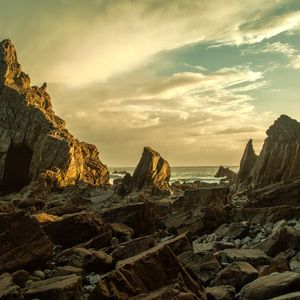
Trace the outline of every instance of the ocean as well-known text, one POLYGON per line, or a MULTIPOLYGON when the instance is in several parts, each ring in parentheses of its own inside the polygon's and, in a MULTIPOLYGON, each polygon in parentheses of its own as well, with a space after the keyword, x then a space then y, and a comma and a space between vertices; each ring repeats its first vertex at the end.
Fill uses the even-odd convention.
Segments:
MULTIPOLYGON (((181 183, 186 182, 188 183, 201 180, 200 181, 208 183, 218 183, 221 179, 214 177, 219 167, 220 166, 189 166, 187 167, 171 167, 171 177, 170 182, 180 181, 181 183)), ((110 173, 110 182, 112 183, 114 179, 124 177, 125 173, 128 172, 132 175, 136 167, 113 167, 109 169, 110 173)), ((230 169, 236 172, 238 171, 239 167, 235 166, 229 166, 230 169)))

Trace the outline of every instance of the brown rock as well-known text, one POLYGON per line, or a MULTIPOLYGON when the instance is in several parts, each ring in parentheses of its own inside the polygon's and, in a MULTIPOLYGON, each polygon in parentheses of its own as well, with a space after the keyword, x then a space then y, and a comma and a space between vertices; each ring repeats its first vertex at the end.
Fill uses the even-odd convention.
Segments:
POLYGON ((12 279, 12 277, 9 273, 5 273, 0 276, 0 300, 20 300, 24 298, 21 296, 20 289, 17 285, 15 285, 12 279))
POLYGON ((259 249, 226 249, 215 253, 215 254, 220 262, 223 263, 229 263, 241 261, 243 262, 247 262, 252 265, 254 266, 265 265, 269 263, 270 262, 270 258, 266 255, 266 253, 259 249))
POLYGON ((111 231, 113 237, 115 237, 122 241, 123 240, 127 238, 131 239, 134 235, 134 230, 128 226, 125 225, 120 223, 108 223, 110 224, 106 224, 104 230, 111 231))
POLYGON ((278 296, 293 292, 299 291, 300 281, 300 274, 292 272, 285 272, 276 274, 276 273, 266 276, 260 277, 243 287, 239 295, 239 300, 251 300, 270 299, 276 296, 278 296))
POLYGON ((104 299, 108 299, 113 296, 115 300, 126 299, 143 294, 143 295, 158 290, 176 282, 181 282, 190 292, 195 294, 201 299, 206 299, 203 287, 198 284, 191 278, 183 267, 179 262, 174 254, 168 245, 161 244, 124 261, 120 261, 117 265, 116 269, 110 273, 99 282, 89 298, 89 300, 104 299))
POLYGON ((28 272, 24 270, 18 270, 12 274, 13 282, 17 285, 21 287, 25 287, 25 283, 29 280, 29 272, 28 272))
POLYGON ((89 213, 80 213, 69 216, 66 216, 64 219, 53 222, 47 224, 42 227, 54 244, 62 245, 64 247, 68 248, 87 241, 92 238, 100 234, 102 227, 103 223, 100 217, 89 213))
POLYGON ((262 250, 266 253, 271 256, 275 256, 282 251, 289 249, 299 250, 300 248, 300 232, 293 228, 288 226, 285 226, 280 228, 272 234, 264 241, 262 242, 258 245, 256 247, 262 250))
POLYGON ((21 212, 14 213, 2 214, 0 216, 0 230, 1 234, 0 239, 0 272, 9 271, 13 271, 25 268, 33 269, 37 268, 47 262, 52 257, 52 244, 48 238, 40 228, 35 220, 21 212))
POLYGON ((84 275, 84 271, 83 269, 70 266, 57 266, 54 271, 54 276, 51 277, 57 277, 69 275, 75 274, 76 275, 82 276, 84 275))
POLYGON ((114 208, 101 212, 101 215, 105 222, 110 223, 118 221, 118 222, 130 227, 134 230, 135 236, 139 236, 142 234, 152 234, 155 230, 157 220, 157 216, 158 206, 154 203, 149 202, 145 203, 138 203, 114 208))
POLYGON ((179 255, 178 258, 183 265, 193 278, 201 282, 205 285, 212 279, 213 279, 221 268, 219 263, 215 256, 211 253, 207 251, 199 252, 201 253, 194 254, 192 250, 188 252, 185 252, 179 255))
POLYGON ((75 247, 65 250, 60 253, 55 257, 55 261, 57 265, 68 265, 74 267, 83 269, 88 272, 105 273, 113 268, 112 257, 108 255, 102 251, 96 251, 92 249, 88 249, 75 247))
POLYGON ((56 116, 52 108, 50 96, 46 91, 44 86, 40 88, 35 86, 31 87, 29 76, 22 72, 17 59, 16 51, 10 40, 5 40, 0 43, 0 138, 1 144, 0 171, 0 182, 4 191, 10 192, 19 190, 33 180, 41 179, 44 184, 61 187, 81 181, 93 184, 108 184, 109 174, 106 166, 101 163, 98 157, 98 152, 95 146, 80 142, 71 135, 65 127, 65 122, 56 116))
POLYGON ((258 271, 250 264, 246 262, 243 262, 240 261, 232 263, 231 264, 227 266, 216 275, 216 277, 211 284, 211 286, 214 285, 230 285, 234 287, 235 287, 236 291, 238 291, 245 285, 250 282, 254 280, 258 277, 258 271))
POLYGON ((155 195, 168 195, 172 193, 169 181, 171 174, 170 168, 168 162, 161 157, 160 154, 149 147, 145 147, 141 158, 136 168, 132 177, 126 174, 126 175, 120 188, 123 194, 132 192, 143 191, 155 195))
POLYGON ((59 299, 70 300, 82 300, 81 293, 81 277, 73 274, 73 275, 64 276, 52 278, 44 280, 33 282, 29 289, 25 292, 24 297, 29 300, 33 299, 48 300, 55 300, 59 299))
POLYGON ((269 266, 265 266, 260 272, 259 276, 266 276, 268 275, 276 272, 281 273, 286 271, 290 271, 290 268, 289 263, 285 254, 283 253, 279 253, 279 254, 275 256, 272 260, 271 264, 269 266))
POLYGON ((210 287, 206 288, 206 292, 207 298, 209 300, 230 300, 234 299, 235 293, 236 293, 235 288, 229 285, 225 286, 218 286, 210 287))
POLYGON ((177 198, 174 203, 174 209, 177 210, 189 211, 203 207, 211 205, 218 205, 222 206, 228 204, 228 196, 230 191, 228 187, 218 186, 214 187, 205 187, 197 189, 186 190, 182 197, 177 198))

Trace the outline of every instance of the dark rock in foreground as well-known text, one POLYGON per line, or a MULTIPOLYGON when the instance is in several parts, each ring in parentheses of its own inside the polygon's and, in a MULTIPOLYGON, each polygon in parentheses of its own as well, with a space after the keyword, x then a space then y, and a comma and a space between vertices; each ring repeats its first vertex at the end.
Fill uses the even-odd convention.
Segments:
POLYGON ((0 273, 6 271, 13 271, 25 268, 32 269, 42 266, 52 257, 52 244, 46 235, 39 227, 38 222, 21 212, 16 213, 2 214, 0 216, 0 230, 1 234, 0 239, 0 273))

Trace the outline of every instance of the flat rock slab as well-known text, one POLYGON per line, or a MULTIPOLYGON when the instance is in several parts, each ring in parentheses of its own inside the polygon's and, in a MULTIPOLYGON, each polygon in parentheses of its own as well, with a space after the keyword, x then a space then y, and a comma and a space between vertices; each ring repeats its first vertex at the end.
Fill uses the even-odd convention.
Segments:
POLYGON ((22 299, 21 293, 20 292, 20 288, 16 285, 14 283, 12 277, 9 273, 5 273, 0 276, 0 299, 3 300, 17 300, 22 299))
POLYGON ((73 274, 74 275, 63 276, 52 278, 45 280, 33 282, 30 288, 24 295, 25 299, 55 300, 59 299, 68 300, 81 300, 81 277, 73 274))
POLYGON ((259 249, 225 249, 225 250, 215 253, 218 259, 221 263, 230 263, 234 262, 241 261, 247 262, 254 266, 262 265, 266 265, 270 263, 270 259, 267 255, 266 253, 259 249))

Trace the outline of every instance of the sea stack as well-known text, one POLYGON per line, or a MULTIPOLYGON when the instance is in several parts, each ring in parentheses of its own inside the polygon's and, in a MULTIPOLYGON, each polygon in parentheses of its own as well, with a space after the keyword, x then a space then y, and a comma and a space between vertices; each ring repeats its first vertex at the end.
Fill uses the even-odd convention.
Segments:
POLYGON ((43 178, 45 182, 54 186, 61 187, 81 181, 92 184, 103 184, 108 183, 109 177, 108 168, 99 160, 97 148, 93 145, 78 141, 65 127, 65 122, 55 114, 52 108, 50 96, 46 91, 46 83, 41 87, 31 86, 29 76, 23 72, 17 58, 15 47, 10 40, 3 40, 0 44, 0 143, 1 147, 0 156, 0 181, 2 190, 9 191, 17 191, 30 182, 39 178, 43 178))
POLYGON ((171 172, 169 164, 166 160, 162 158, 160 154, 149 147, 145 147, 143 151, 142 156, 136 168, 132 177, 128 174, 126 175, 120 188, 120 194, 127 194, 131 192, 137 192, 141 191, 155 195, 168 195, 172 193, 171 188, 169 183, 171 172))

